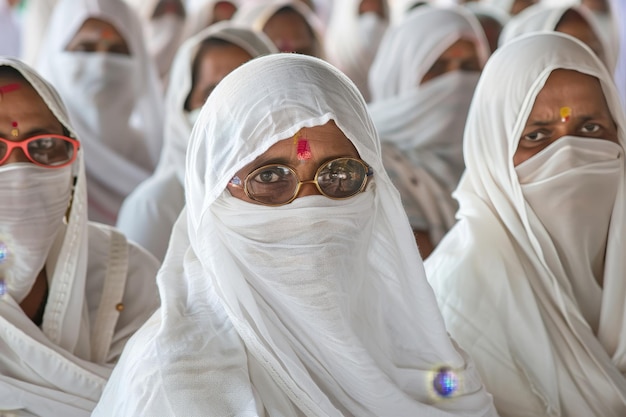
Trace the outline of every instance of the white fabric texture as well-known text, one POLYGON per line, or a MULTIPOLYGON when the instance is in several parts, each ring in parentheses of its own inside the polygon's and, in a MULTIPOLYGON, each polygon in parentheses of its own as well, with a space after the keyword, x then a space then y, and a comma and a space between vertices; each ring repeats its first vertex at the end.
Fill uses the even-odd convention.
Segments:
POLYGON ((454 71, 420 84, 422 78, 443 52, 460 39, 467 39, 475 43, 481 65, 486 61, 489 53, 487 42, 476 18, 467 11, 459 8, 436 8, 428 6, 421 6, 410 14, 402 23, 389 29, 380 46, 379 51, 372 66, 369 79, 372 101, 369 106, 373 121, 383 142, 388 144, 383 151, 383 160, 387 170, 402 194, 402 200, 414 229, 429 232, 431 240, 435 245, 452 225, 457 206, 451 195, 457 185, 464 168, 462 149, 462 141, 465 119, 479 75, 477 72, 454 71), (415 178, 410 183, 406 178, 415 178), (400 159, 408 159, 408 164, 400 159))
POLYGON ((555 31, 563 16, 570 10, 577 12, 588 24, 601 43, 604 55, 604 60, 607 67, 611 69, 615 68, 616 58, 615 48, 613 46, 614 42, 609 42, 599 22, 587 8, 580 6, 571 5, 547 7, 540 3, 527 8, 511 19, 504 28, 499 39, 499 46, 511 40, 524 34, 545 31, 555 31))
MULTIPOLYGON (((51 231, 41 228, 40 236, 51 232, 55 240, 47 254, 46 266, 49 290, 41 328, 37 327, 23 312, 11 291, 0 298, 0 414, 48 416, 52 417, 89 416, 104 387, 106 381, 127 340, 146 320, 158 306, 158 296, 154 279, 159 263, 142 249, 126 242, 122 235, 106 226, 87 222, 86 183, 82 149, 70 170, 75 179, 71 209, 67 214, 67 223, 57 222, 57 230, 51 231), (116 307, 121 302, 124 306, 123 312, 117 311, 116 307)), ((76 137, 65 108, 55 90, 33 71, 21 62, 7 58, 0 58, 0 65, 16 68, 37 91, 56 117, 72 136, 76 137)), ((3 236, 7 243, 21 239, 20 232, 33 233, 26 229, 20 229, 14 239, 7 235, 3 236)), ((0 228, 12 230, 3 214, 0 228)), ((33 271, 33 275, 23 279, 33 284, 39 271, 33 271)), ((55 174, 50 170, 49 175, 63 181, 63 173, 55 174)), ((48 207, 62 217, 65 211, 48 207)), ((16 252, 11 256, 20 257, 23 252, 16 252)))
POLYGON ((193 64, 201 44, 204 40, 213 38, 224 40, 242 48, 253 57, 277 52, 276 48, 264 34, 236 26, 228 22, 221 22, 206 29, 184 43, 181 47, 174 62, 171 74, 172 83, 166 95, 165 140, 160 162, 153 176, 145 181, 126 199, 121 207, 117 225, 130 239, 135 241, 152 253, 160 260, 164 259, 172 228, 184 205, 184 187, 185 155, 190 134, 193 126, 184 107, 192 86, 192 76, 193 64))
POLYGON ((320 59, 294 54, 275 54, 250 61, 227 76, 209 98, 192 133, 187 155, 186 208, 175 226, 165 263, 158 277, 164 307, 138 334, 123 356, 93 416, 166 414, 170 416, 335 416, 494 415, 490 396, 485 392, 471 362, 448 337, 425 277, 415 242, 398 195, 382 167, 379 142, 363 100, 353 83, 343 74, 320 59), (282 139, 290 138, 302 128, 323 125, 333 119, 374 171, 375 178, 362 195, 338 202, 319 196, 303 197, 279 208, 246 203, 231 196, 225 189, 235 173, 282 139), (445 364, 457 372, 461 381, 458 396, 438 400, 432 393, 432 371, 445 364))
POLYGON ((317 57, 324 58, 324 28, 322 23, 315 13, 303 2, 299 0, 265 0, 259 3, 253 2, 245 3, 241 5, 235 14, 232 19, 236 23, 249 27, 257 31, 262 32, 269 19, 277 13, 281 9, 285 7, 290 7, 304 18, 313 32, 317 57))
POLYGON ((6 56, 19 57, 21 52, 21 29, 20 20, 18 16, 17 8, 12 8, 7 0, 0 0, 0 56, 6 56))
POLYGON ((605 66, 588 47, 572 37, 555 32, 523 36, 499 48, 487 64, 478 85, 468 119, 464 141, 466 171, 455 195, 459 201, 458 222, 426 261, 427 276, 435 291, 449 331, 475 360, 502 416, 622 416, 626 414, 626 318, 624 306, 626 259, 623 241, 626 232, 624 152, 626 123, 615 87, 605 66), (530 111, 548 76, 555 69, 574 70, 598 78, 618 129, 619 145, 598 139, 563 137, 517 167, 513 167, 513 157, 530 111), (601 273, 603 282, 602 289, 595 280, 601 273), (606 248, 602 275, 602 262, 603 244, 606 248))
MULTIPOLYGON (((158 17, 153 17, 155 10, 161 0, 125 0, 128 4, 136 10, 138 15, 141 20, 146 42, 146 47, 150 55, 156 64, 160 78, 165 81, 168 76, 172 62, 179 47, 184 40, 184 31, 186 24, 186 16, 173 15, 167 13, 158 17)), ((184 10, 185 2, 181 1, 184 10)))
POLYGON ((384 17, 372 12, 359 15, 360 0, 335 1, 325 36, 326 57, 328 61, 344 72, 357 86, 367 102, 370 101, 368 82, 368 73, 375 56, 376 52, 389 23, 389 8, 386 0, 382 2, 384 6, 384 17))
POLYGON ((155 68, 145 49, 139 21, 133 11, 122 0, 62 0, 56 8, 50 22, 47 38, 42 50, 38 67, 43 76, 55 85, 68 107, 73 124, 82 138, 86 157, 90 220, 114 225, 123 200, 139 184, 150 176, 158 160, 162 145, 163 129, 163 102, 155 68), (110 22, 125 38, 130 50, 131 56, 108 53, 72 52, 64 50, 85 20, 91 17, 110 22))
POLYGON ((626 109, 626 21, 623 16, 626 16, 626 3, 619 0, 614 0, 610 2, 615 27, 617 30, 617 41, 616 43, 618 47, 617 56, 617 61, 615 73, 615 80, 621 95, 623 105, 626 109))

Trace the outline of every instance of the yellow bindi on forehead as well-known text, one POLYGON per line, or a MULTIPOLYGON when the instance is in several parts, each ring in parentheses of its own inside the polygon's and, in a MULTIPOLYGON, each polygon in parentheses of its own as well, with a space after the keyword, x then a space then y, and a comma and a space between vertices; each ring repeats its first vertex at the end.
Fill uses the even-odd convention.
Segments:
POLYGON ((568 121, 569 121, 570 117, 571 117, 572 111, 570 107, 561 107, 559 111, 559 114, 561 118, 561 122, 564 123, 568 121))

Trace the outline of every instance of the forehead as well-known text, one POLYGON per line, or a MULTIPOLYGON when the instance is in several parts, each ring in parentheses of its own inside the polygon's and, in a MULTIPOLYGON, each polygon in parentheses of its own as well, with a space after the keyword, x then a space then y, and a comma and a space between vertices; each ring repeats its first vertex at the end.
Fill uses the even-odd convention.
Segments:
POLYGON ((123 36, 113 24, 107 21, 97 18, 87 18, 73 37, 75 38, 106 39, 111 40, 124 40, 123 36))
MULTIPOLYGON (((0 100, 0 117, 5 123, 5 119, 11 119, 11 121, 17 121, 21 124, 32 122, 42 122, 49 123, 54 122, 60 124, 47 105, 34 88, 25 80, 10 76, 0 76, 0 88, 10 85, 16 85, 17 87, 12 89, 13 91, 7 93, 3 93, 0 100)), ((5 127, 0 125, 0 129, 5 127)))
POLYGON ((596 77, 571 70, 564 70, 560 69, 552 72, 546 81, 545 85, 539 93, 535 101, 535 105, 539 104, 552 105, 566 105, 573 108, 573 106, 602 108, 608 110, 605 97, 600 82, 596 77))

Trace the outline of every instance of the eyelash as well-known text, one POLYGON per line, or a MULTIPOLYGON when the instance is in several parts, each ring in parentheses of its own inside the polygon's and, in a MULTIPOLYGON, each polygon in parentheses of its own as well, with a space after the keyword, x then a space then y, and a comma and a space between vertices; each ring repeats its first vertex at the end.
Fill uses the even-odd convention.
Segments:
MULTIPOLYGON (((550 138, 551 131, 547 129, 540 129, 524 134, 521 138, 533 142, 537 142, 550 138), (543 134, 545 137, 531 139, 527 137, 530 135, 534 135, 543 134)), ((578 130, 584 134, 594 134, 600 132, 602 128, 601 124, 593 122, 585 122, 578 130), (594 130, 593 131, 585 132, 582 130, 586 127, 592 125, 594 130)))

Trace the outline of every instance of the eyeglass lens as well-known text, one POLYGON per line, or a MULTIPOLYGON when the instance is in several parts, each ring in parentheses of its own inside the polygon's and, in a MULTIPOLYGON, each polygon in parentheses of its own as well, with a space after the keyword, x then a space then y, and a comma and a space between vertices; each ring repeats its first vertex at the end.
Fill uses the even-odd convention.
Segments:
MULTIPOLYGON (((75 150, 73 143, 60 137, 40 137, 29 141, 26 148, 28 157, 32 160, 40 164, 54 167, 68 162, 73 158, 75 150)), ((0 141, 0 161, 6 157, 9 148, 6 142, 0 141)))
MULTIPOLYGON (((281 204, 290 201, 298 190, 299 179, 296 174, 291 168, 281 165, 267 165, 254 171, 246 177, 246 186, 249 196, 255 200, 267 204, 281 204)), ((335 199, 348 198, 360 192, 364 186, 367 176, 367 169, 365 165, 356 159, 348 158, 339 158, 326 163, 318 169, 316 179, 319 191, 326 196, 335 199)))

